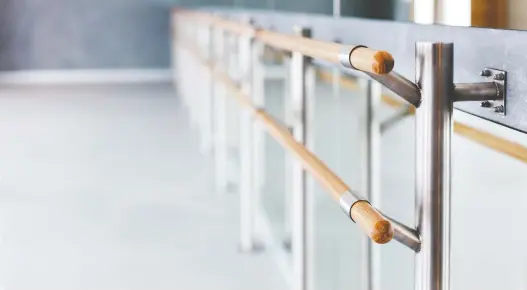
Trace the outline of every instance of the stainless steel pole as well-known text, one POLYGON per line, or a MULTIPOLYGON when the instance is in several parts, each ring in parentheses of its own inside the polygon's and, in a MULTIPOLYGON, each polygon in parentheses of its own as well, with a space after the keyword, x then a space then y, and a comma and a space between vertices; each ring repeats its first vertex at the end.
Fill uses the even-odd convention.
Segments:
MULTIPOLYGON (((294 158, 287 154, 284 160, 284 169, 285 173, 284 178, 284 191, 286 194, 284 195, 285 213, 285 217, 284 224, 285 234, 282 241, 284 249, 291 251, 292 235, 292 222, 293 218, 292 201, 292 197, 290 193, 292 192, 292 183, 293 181, 292 174, 294 158)), ((291 73, 284 75, 284 94, 286 97, 284 103, 284 121, 286 126, 291 133, 293 131, 294 119, 293 117, 291 88, 291 73)), ((282 66, 284 70, 291 69, 291 58, 284 58, 284 62, 282 66)))
POLYGON ((341 15, 341 1, 339 0, 333 0, 333 17, 335 18, 339 18, 341 15))
MULTIPOLYGON (((190 57, 188 50, 185 54, 186 58, 185 57, 186 64, 189 70, 189 74, 183 74, 179 76, 182 80, 180 83, 181 86, 184 86, 185 96, 187 100, 186 104, 187 103, 189 110, 191 122, 191 126, 196 128, 199 130, 200 125, 200 121, 199 114, 196 103, 196 98, 192 98, 188 91, 189 83, 194 82, 198 80, 199 76, 203 74, 202 68, 198 63, 197 59, 190 57)), ((195 37, 195 41, 199 46, 200 40, 200 35, 199 30, 196 24, 192 23, 185 26, 186 30, 183 35, 191 35, 195 37)), ((198 91, 200 95, 205 94, 204 88, 200 88, 198 91)))
POLYGON ((416 256, 416 290, 449 290, 450 216, 451 143, 453 96, 453 43, 416 43, 416 80, 422 91, 422 102, 416 113, 416 211, 417 229, 421 235, 422 243, 420 252, 416 256))
MULTIPOLYGON (((214 146, 215 174, 215 183, 216 191, 220 193, 226 192, 228 183, 227 176, 227 117, 226 90, 223 83, 218 83, 213 86, 212 96, 213 94, 213 100, 212 100, 214 116, 214 146)), ((214 53, 213 57, 217 64, 221 64, 222 68, 229 72, 230 72, 230 55, 229 44, 230 36, 224 31, 217 30, 213 31, 214 53)))
MULTIPOLYGON (((309 289, 308 282, 308 217, 307 210, 308 206, 307 181, 307 174, 300 162, 294 161, 292 165, 292 240, 293 278, 293 290, 304 290, 309 289)), ((293 52, 290 67, 290 92, 292 115, 292 133, 295 139, 305 145, 307 141, 308 95, 308 88, 309 84, 306 82, 309 76, 308 70, 310 65, 310 59, 298 52, 293 52)), ((305 37, 309 37, 311 33, 309 29, 299 27, 295 27, 295 33, 305 37)))
MULTIPOLYGON (((335 170, 341 170, 343 165, 344 160, 342 160, 341 155, 343 145, 342 132, 342 98, 341 96, 342 92, 341 88, 342 68, 338 67, 334 67, 331 69, 332 81, 332 93, 334 101, 332 108, 333 135, 330 137, 334 140, 331 145, 332 147, 332 154, 335 161, 335 170)), ((340 0, 339 1, 338 6, 340 8, 340 0)))
MULTIPOLYGON (((204 97, 201 104, 197 104, 200 108, 200 114, 201 126, 200 130, 201 136, 201 152, 204 154, 210 154, 213 147, 213 115, 214 115, 212 102, 213 102, 213 91, 214 82, 211 73, 207 72, 207 85, 205 89, 204 97)), ((213 40, 212 26, 207 26, 203 28, 203 40, 202 40, 205 58, 210 60, 213 56, 213 40)))
MULTIPOLYGON (((234 157, 240 152, 240 128, 241 128, 239 120, 239 107, 235 100, 229 97, 227 89, 224 87, 225 91, 226 113, 226 162, 227 168, 226 172, 227 184, 227 190, 225 191, 231 192, 240 186, 239 162, 238 164, 239 159, 234 157)), ((235 57, 238 55, 238 51, 240 47, 238 37, 232 34, 228 39, 227 47, 226 48, 229 52, 230 57, 229 58, 228 69, 229 75, 234 76, 238 78, 240 69, 239 64, 240 57, 235 57)))
MULTIPOLYGON (((253 190, 254 190, 253 169, 253 134, 254 126, 251 111, 242 109, 240 119, 240 212, 240 247, 243 252, 252 252, 255 248, 255 244, 253 239, 254 227, 254 211, 255 213, 253 190)), ((242 79, 242 91, 250 96, 252 95, 253 71, 251 57, 252 55, 253 37, 241 36, 239 40, 240 49, 238 51, 239 60, 238 64, 240 68, 239 72, 242 79)))
MULTIPOLYGON (((260 210, 261 204, 262 189, 264 185, 265 171, 266 165, 265 161, 266 157, 265 142, 265 131, 263 127, 258 121, 254 123, 252 142, 253 150, 253 188, 254 205, 257 210, 260 210)), ((256 107, 263 108, 265 107, 265 97, 264 86, 263 69, 265 69, 260 61, 260 57, 262 56, 263 44, 254 42, 252 46, 251 54, 252 76, 251 84, 252 88, 252 95, 253 103, 256 107)))

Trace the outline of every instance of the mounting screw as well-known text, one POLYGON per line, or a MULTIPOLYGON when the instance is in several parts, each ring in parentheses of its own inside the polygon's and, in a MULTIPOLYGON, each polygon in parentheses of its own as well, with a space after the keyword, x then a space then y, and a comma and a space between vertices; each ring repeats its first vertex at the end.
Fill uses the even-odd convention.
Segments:
POLYGON ((493 80, 503 80, 505 79, 505 75, 502 73, 498 73, 496 74, 495 74, 493 78, 495 79, 493 80))
POLYGON ((488 77, 491 75, 491 71, 486 69, 484 71, 483 69, 480 73, 481 76, 488 77))
POLYGON ((494 112, 499 113, 503 113, 504 111, 504 106, 502 105, 498 105, 500 106, 496 106, 494 109, 494 112))
POLYGON ((489 108, 493 105, 488 101, 484 101, 482 102, 481 103, 481 107, 488 108, 489 108))

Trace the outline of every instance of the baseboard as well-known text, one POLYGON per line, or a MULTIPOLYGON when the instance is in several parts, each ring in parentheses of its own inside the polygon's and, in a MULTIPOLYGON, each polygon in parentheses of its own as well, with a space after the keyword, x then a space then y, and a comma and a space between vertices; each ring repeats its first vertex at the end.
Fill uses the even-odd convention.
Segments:
POLYGON ((0 85, 43 85, 66 84, 90 84, 123 83, 146 83, 169 82, 173 79, 171 69, 95 69, 93 70, 39 70, 0 72, 0 85))

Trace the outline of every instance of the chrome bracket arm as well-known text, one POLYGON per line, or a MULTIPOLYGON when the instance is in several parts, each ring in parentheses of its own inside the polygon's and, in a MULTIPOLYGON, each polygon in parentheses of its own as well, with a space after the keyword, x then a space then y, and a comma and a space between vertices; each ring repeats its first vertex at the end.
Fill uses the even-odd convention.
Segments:
MULTIPOLYGON (((393 238, 397 241, 411 249, 416 252, 419 252, 421 245, 421 240, 417 230, 411 228, 405 225, 386 215, 377 209, 377 210, 385 219, 389 221, 393 229, 393 238)), ((355 203, 361 201, 365 201, 369 203, 365 198, 356 193, 351 191, 347 191, 341 195, 340 200, 340 204, 341 208, 346 214, 349 218, 353 220, 351 216, 351 209, 355 203)))
POLYGON ((505 71, 490 68, 486 68, 479 73, 488 82, 461 84, 456 84, 454 88, 454 102, 465 101, 481 101, 481 107, 492 109, 496 113, 503 115, 506 115, 506 109, 507 77, 507 72, 505 71))
POLYGON ((407 79, 403 76, 394 71, 387 74, 381 75, 367 73, 370 77, 380 83, 387 88, 405 100, 410 104, 416 107, 419 107, 421 100, 421 92, 419 87, 413 82, 407 79))
POLYGON ((398 221, 388 216, 381 212, 384 218, 388 220, 391 224, 394 231, 394 238, 395 240, 411 249, 416 253, 420 251, 421 247, 421 238, 417 230, 409 227, 398 221))

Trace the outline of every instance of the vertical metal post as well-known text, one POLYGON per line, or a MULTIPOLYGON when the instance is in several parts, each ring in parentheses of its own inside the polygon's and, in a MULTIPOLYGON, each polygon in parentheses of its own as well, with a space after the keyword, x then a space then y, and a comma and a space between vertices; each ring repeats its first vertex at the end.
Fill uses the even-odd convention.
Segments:
POLYGON ((450 186, 451 175, 450 171, 452 118, 453 97, 453 43, 416 43, 416 80, 422 91, 422 102, 416 113, 416 209, 417 229, 420 233, 422 240, 421 250, 416 256, 416 290, 449 290, 450 222, 450 186))
MULTIPOLYGON (((213 113, 213 101, 214 83, 211 72, 207 72, 207 85, 205 91, 204 97, 202 102, 196 105, 199 106, 201 127, 201 151, 204 155, 210 153, 213 145, 213 120, 214 122, 213 113)), ((202 29, 203 33, 203 42, 205 58, 209 60, 213 58, 213 27, 212 26, 207 26, 202 29)), ((202 68, 205 70, 208 68, 202 68)))
MULTIPOLYGON (((202 125, 201 98, 203 98, 207 95, 206 89, 206 85, 202 86, 199 91, 199 97, 195 98, 192 98, 188 91, 189 86, 187 83, 187 94, 190 100, 191 115, 192 115, 195 125, 198 131, 199 140, 200 144, 200 151, 202 147, 202 134, 201 136, 202 125)), ((205 57, 203 46, 203 28, 197 24, 193 24, 190 31, 191 35, 195 37, 197 48, 202 56, 205 57)), ((199 60, 193 58, 192 75, 188 76, 190 81, 197 81, 200 74, 205 76, 203 81, 208 84, 208 81, 206 69, 199 65, 199 60)))
POLYGON ((341 0, 333 0, 333 17, 337 18, 341 16, 341 0))
MULTIPOLYGON (((178 17, 171 13, 170 25, 171 57, 171 61, 170 66, 172 75, 171 76, 172 85, 177 82, 177 72, 179 68, 180 63, 178 62, 180 58, 180 47, 178 42, 178 38, 180 35, 180 30, 178 22, 178 17)), ((179 87, 175 87, 175 89, 179 90, 179 87)), ((182 99, 184 106, 184 99, 182 99)), ((178 95, 181 97, 181 94, 178 95)))
MULTIPOLYGON (((285 233, 282 242, 284 249, 291 251, 293 219, 292 201, 292 197, 291 193, 293 192, 292 187, 293 179, 292 175, 294 158, 292 156, 286 155, 284 159, 284 193, 285 191, 284 200, 285 209, 284 230, 285 233)), ((291 58, 286 56, 283 60, 283 69, 289 69, 289 74, 284 74, 284 96, 286 96, 284 102, 284 122, 289 131, 293 133, 294 119, 294 113, 292 105, 291 82, 291 58)))
MULTIPOLYGON (((256 122, 254 124, 252 144, 253 148, 253 186, 254 206, 259 209, 260 207, 260 202, 261 192, 264 184, 265 172, 265 133, 264 129, 260 123, 256 122)), ((254 42, 252 46, 252 50, 250 51, 252 63, 252 73, 253 73, 251 82, 252 88, 252 97, 254 105, 259 108, 264 108, 265 104, 264 87, 264 80, 262 74, 262 69, 264 69, 260 63, 260 57, 262 54, 262 44, 260 43, 254 42)))
MULTIPOLYGON (((200 67, 197 63, 197 59, 189 57, 189 52, 186 50, 183 59, 188 67, 191 71, 188 75, 183 74, 179 76, 181 81, 180 80, 180 85, 183 89, 190 115, 191 126, 195 126, 199 128, 199 120, 198 113, 196 107, 196 98, 191 98, 187 91, 188 85, 190 82, 195 81, 200 74, 200 67)), ((194 36, 197 44, 200 40, 199 30, 194 23, 189 23, 191 24, 185 25, 185 30, 184 35, 194 36)))
MULTIPOLYGON (((367 79, 361 79, 360 83, 362 87, 366 89, 366 93, 363 120, 364 120, 362 144, 362 153, 363 159, 362 163, 363 179, 363 191, 366 197, 374 206, 379 207, 381 202, 380 189, 380 158, 381 154, 380 145, 381 132, 379 120, 376 116, 376 111, 380 104, 382 92, 382 85, 367 79)), ((365 290, 379 290, 381 285, 381 248, 377 245, 372 244, 368 237, 363 237, 364 264, 363 269, 365 269, 363 278, 365 290)))
POLYGON ((341 85, 341 79, 342 77, 341 68, 337 67, 331 68, 332 80, 332 93, 334 100, 333 110, 332 114, 333 120, 333 133, 332 137, 334 141, 331 146, 333 147, 332 149, 335 162, 335 170, 342 170, 343 161, 341 157, 342 147, 342 120, 342 103, 341 92, 342 94, 341 85))
MULTIPOLYGON (((224 84, 217 84, 213 88, 212 96, 213 94, 214 120, 214 149, 215 171, 215 184, 217 192, 225 192, 227 189, 227 149, 226 140, 227 136, 226 123, 226 98, 224 84)), ((221 64, 222 68, 229 73, 230 69, 229 39, 225 31, 215 30, 213 41, 215 41, 215 53, 216 63, 221 64)))
MULTIPOLYGON (((226 172, 227 182, 227 190, 235 189, 230 185, 240 185, 240 180, 238 158, 234 158, 234 155, 240 152, 240 136, 239 111, 238 104, 231 98, 227 97, 228 92, 225 89, 226 99, 226 124, 227 128, 226 141, 226 156, 227 168, 226 172)), ((230 75, 239 75, 239 69, 240 71, 239 63, 240 57, 234 57, 238 54, 238 50, 241 46, 237 37, 232 35, 228 39, 227 47, 226 47, 230 55, 228 65, 228 70, 230 75)))
MULTIPOLYGON (((254 250, 255 246, 253 238, 254 226, 254 205, 253 192, 254 188, 253 171, 253 132, 254 128, 252 116, 252 112, 242 109, 240 119, 240 184, 240 220, 241 224, 240 233, 240 249, 245 252, 250 252, 254 250)), ((242 84, 242 91, 252 97, 252 86, 253 70, 251 58, 254 42, 252 37, 240 36, 239 43, 240 47, 238 55, 239 57, 240 75, 243 79, 242 84)))
MULTIPOLYGON (((291 185, 292 195, 292 248, 293 270, 293 290, 304 290, 309 289, 308 276, 309 265, 308 254, 309 243, 308 234, 309 215, 307 213, 309 205, 309 196, 307 190, 307 175, 300 162, 294 161, 292 165, 292 181, 291 185)), ((290 67, 290 92, 292 115, 292 132, 295 139, 303 144, 307 145, 308 114, 309 110, 308 106, 309 76, 310 59, 298 52, 293 52, 290 67)), ((309 37, 311 33, 309 29, 298 27, 294 27, 295 33, 305 37, 309 37)))

